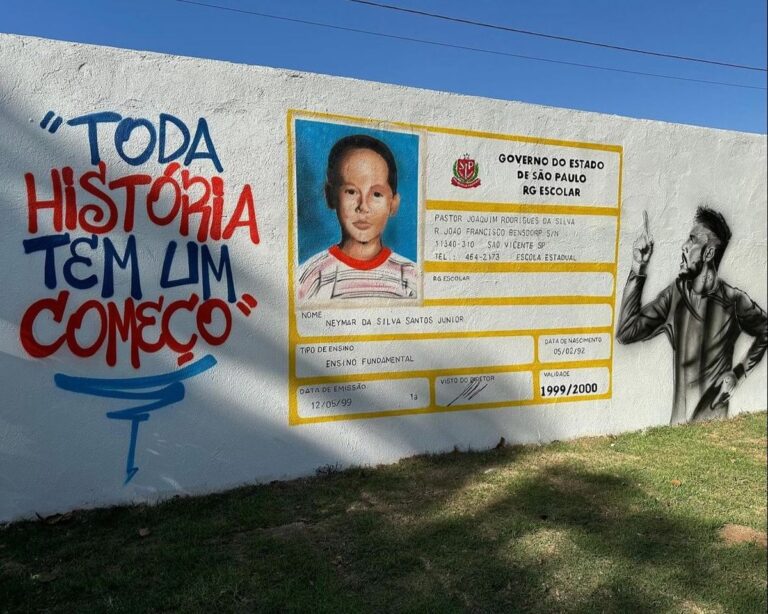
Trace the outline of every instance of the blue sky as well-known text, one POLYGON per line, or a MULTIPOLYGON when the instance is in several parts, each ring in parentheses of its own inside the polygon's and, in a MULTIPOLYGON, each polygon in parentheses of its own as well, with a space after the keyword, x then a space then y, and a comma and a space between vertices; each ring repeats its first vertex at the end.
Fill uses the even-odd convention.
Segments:
MULTIPOLYGON (((642 55, 488 29, 357 4, 346 0, 199 0, 209 4, 409 38, 415 38, 489 50, 609 68, 744 85, 759 89, 749 89, 585 68, 386 38, 165 0, 4 0, 0 21, 0 31, 59 39, 294 69, 481 96, 740 131, 766 133, 766 73, 642 55)), ((535 2, 505 0, 380 0, 388 4, 494 24, 605 43, 766 68, 766 2, 762 0, 539 0, 535 2)))

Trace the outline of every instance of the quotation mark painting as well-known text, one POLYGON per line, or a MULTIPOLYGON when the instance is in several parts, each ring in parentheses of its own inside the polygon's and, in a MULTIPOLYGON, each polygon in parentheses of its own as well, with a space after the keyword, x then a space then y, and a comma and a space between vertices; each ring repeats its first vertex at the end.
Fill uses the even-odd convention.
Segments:
POLYGON ((63 118, 56 115, 54 111, 49 111, 44 117, 39 124, 41 128, 46 129, 51 133, 55 133, 59 128, 63 122, 63 118))

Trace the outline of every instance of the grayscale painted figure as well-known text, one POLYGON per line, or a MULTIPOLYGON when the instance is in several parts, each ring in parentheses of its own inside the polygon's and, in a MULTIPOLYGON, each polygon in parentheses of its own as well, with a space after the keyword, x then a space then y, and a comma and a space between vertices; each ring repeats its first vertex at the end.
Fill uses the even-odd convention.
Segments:
POLYGON ((616 335, 618 343, 626 344, 649 339, 663 332, 672 344, 674 359, 674 396, 670 424, 727 417, 729 400, 735 388, 761 360, 768 344, 768 322, 765 312, 745 292, 729 285, 718 276, 718 268, 731 237, 731 232, 723 216, 712 208, 702 206, 697 209, 691 231, 683 246, 678 278, 663 290, 649 303, 642 305, 641 296, 654 246, 647 215, 644 210, 644 231, 634 242, 632 267, 623 295, 616 335), (755 337, 745 356, 734 365, 734 345, 742 333, 755 337))

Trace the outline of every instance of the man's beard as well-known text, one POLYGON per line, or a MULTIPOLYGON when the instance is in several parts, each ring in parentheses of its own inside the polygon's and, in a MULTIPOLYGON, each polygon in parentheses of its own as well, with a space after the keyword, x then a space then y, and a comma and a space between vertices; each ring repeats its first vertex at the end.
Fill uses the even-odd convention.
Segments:
POLYGON ((686 269, 679 272, 678 278, 685 281, 687 280, 691 280, 697 277, 702 270, 704 265, 703 260, 700 260, 691 266, 686 258, 683 256, 683 261, 687 264, 686 269))

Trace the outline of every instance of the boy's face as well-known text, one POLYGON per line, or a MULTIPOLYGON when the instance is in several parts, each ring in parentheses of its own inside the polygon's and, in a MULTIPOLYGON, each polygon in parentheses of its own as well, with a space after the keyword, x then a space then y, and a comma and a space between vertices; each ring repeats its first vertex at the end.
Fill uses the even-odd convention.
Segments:
POLYGON ((379 240, 386 226, 389 217, 396 214, 401 199, 398 194, 394 194, 388 182, 388 167, 386 161, 377 153, 369 149, 352 149, 346 153, 339 164, 338 185, 331 187, 336 211, 342 231, 342 240, 353 240, 363 244, 379 240))

